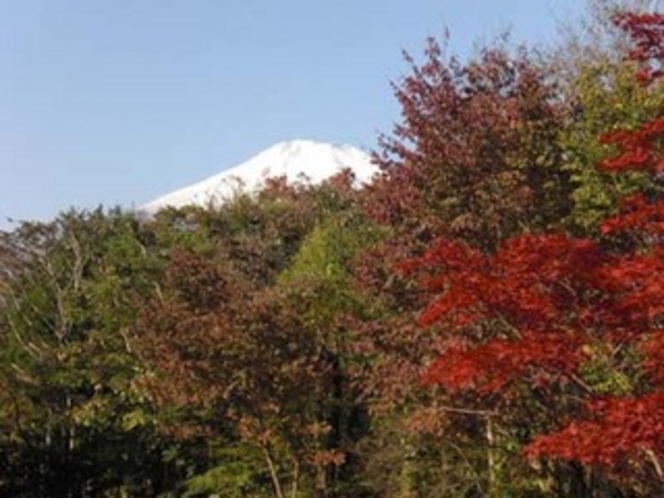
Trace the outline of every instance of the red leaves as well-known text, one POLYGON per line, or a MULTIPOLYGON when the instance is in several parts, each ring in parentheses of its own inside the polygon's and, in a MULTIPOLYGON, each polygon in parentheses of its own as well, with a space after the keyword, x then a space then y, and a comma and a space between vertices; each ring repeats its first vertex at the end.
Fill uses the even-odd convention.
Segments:
MULTIPOLYGON (((556 223, 531 221, 546 207, 537 203, 548 196, 559 209, 569 200, 532 182, 546 171, 527 168, 532 159, 520 147, 527 142, 544 155, 544 163, 559 169, 565 161, 546 145, 546 134, 536 133, 542 123, 555 123, 555 109, 540 104, 545 119, 537 122, 522 106, 520 90, 530 93, 520 66, 506 67, 500 57, 463 68, 442 66, 434 49, 432 58, 397 90, 407 122, 384 141, 382 194, 392 203, 384 212, 400 235, 410 236, 409 255, 428 242, 427 252, 398 266, 401 272, 420 277, 421 299, 430 298, 417 322, 440 338, 418 346, 421 359, 437 355, 421 377, 423 383, 443 388, 445 397, 494 411, 506 434, 525 432, 533 441, 526 452, 529 457, 561 458, 591 465, 618 465, 624 460, 664 454, 664 389, 657 383, 664 381, 664 202, 660 186, 664 173, 664 116, 630 129, 607 132, 600 140, 616 153, 597 166, 605 172, 633 174, 635 188, 644 185, 642 192, 624 200, 615 216, 604 221, 599 241, 558 234, 535 234, 522 231, 548 230, 556 223), (530 419, 538 420, 533 427, 513 427, 509 424, 530 419)), ((664 16, 622 15, 616 22, 634 38, 636 47, 628 57, 645 65, 639 76, 648 84, 660 77, 664 50, 664 16)), ((540 83, 530 95, 541 97, 547 88, 540 83)))
POLYGON ((600 169, 610 172, 631 171, 637 171, 655 174, 664 174, 664 165, 661 155, 658 150, 658 146, 661 141, 664 128, 664 118, 658 118, 644 124, 635 130, 620 130, 607 133, 601 136, 600 140, 603 144, 614 146, 617 151, 615 155, 604 160, 600 165, 600 169))
MULTIPOLYGON (((439 325, 444 338, 439 356, 422 376, 424 383, 439 385, 450 391, 465 391, 487 401, 496 395, 511 396, 516 386, 529 386, 551 408, 561 404, 558 399, 586 397, 585 409, 579 411, 577 402, 565 405, 573 408, 552 424, 564 424, 560 431, 536 436, 525 452, 528 457, 562 458, 590 465, 616 466, 627 459, 656 458, 664 453, 664 390, 657 384, 626 383, 635 392, 630 396, 597 399, 606 386, 639 372, 647 374, 650 383, 664 381, 664 246, 664 200, 640 194, 624 199, 617 215, 602 224, 603 235, 629 234, 636 242, 628 245, 612 244, 612 238, 601 244, 560 234, 548 235, 524 234, 504 241, 493 253, 483 254, 464 244, 443 240, 436 242, 422 257, 409 261, 401 269, 420 273, 422 286, 436 295, 419 317, 420 326, 439 325)), ((633 131, 618 131, 603 136, 604 143, 615 146, 617 155, 601 164, 602 169, 618 172, 635 171, 660 175, 664 163, 658 149, 664 130, 664 119, 657 119, 633 131)))
POLYGON ((627 55, 628 59, 645 64, 637 73, 637 78, 645 84, 649 84, 664 74, 661 69, 661 62, 664 57, 664 15, 658 13, 646 14, 638 14, 626 12, 614 16, 614 23, 628 33, 635 47, 627 55))
POLYGON ((418 322, 424 326, 443 320, 458 324, 499 317, 509 321, 515 328, 550 330, 561 310, 566 309, 576 297, 589 284, 587 270, 601 263, 601 256, 593 242, 574 240, 562 235, 539 236, 527 234, 507 241, 493 256, 484 256, 465 245, 444 240, 439 241, 420 259, 409 261, 406 266, 411 269, 435 267, 437 271, 434 275, 428 274, 422 278, 422 284, 429 290, 442 293, 424 310, 418 322))
POLYGON ((537 437, 532 443, 525 448, 525 454, 531 458, 543 456, 575 461, 590 465, 614 466, 618 463, 631 458, 643 460, 643 452, 651 452, 660 455, 664 455, 664 393, 657 392, 639 397, 617 397, 594 401, 587 404, 588 420, 572 422, 558 432, 537 437))
POLYGON ((459 347, 448 350, 431 365, 423 377, 425 383, 440 385, 450 389, 472 389, 483 395, 504 391, 513 382, 525 382, 533 387, 542 387, 543 383, 565 381, 578 367, 583 358, 582 348, 583 338, 573 333, 561 332, 544 334, 536 332, 527 332, 516 340, 495 339, 477 347, 466 349, 459 347))
POLYGON ((664 200, 660 200, 652 202, 648 202, 643 194, 639 193, 628 197, 622 200, 619 207, 619 212, 616 216, 606 219, 601 226, 601 233, 607 235, 619 232, 624 232, 657 238, 664 232, 664 200))
POLYGON ((647 329, 656 318, 664 313, 664 248, 659 246, 646 253, 626 256, 615 260, 603 273, 610 280, 605 283, 605 289, 617 298, 615 305, 617 313, 628 319, 634 324, 641 324, 642 329, 647 329))
POLYGON ((648 379, 656 384, 664 383, 664 334, 661 330, 654 330, 644 342, 641 348, 645 357, 643 368, 648 375, 648 379))
MULTIPOLYGON (((422 325, 442 323, 448 346, 422 376, 423 383, 439 385, 450 391, 467 391, 487 399, 493 395, 507 396, 517 386, 527 386, 540 392, 554 407, 561 390, 571 383, 583 386, 587 397, 593 390, 581 380, 596 354, 590 345, 598 342, 607 352, 631 347, 645 355, 643 366, 653 380, 664 381, 664 334, 660 328, 664 312, 664 251, 661 245, 643 253, 612 256, 603 254, 599 246, 591 241, 556 235, 541 236, 524 235, 505 242, 493 255, 482 256, 462 245, 441 241, 418 261, 420 266, 437 268, 440 272, 425 276, 424 282, 433 290, 441 292, 419 318, 422 325)), ((590 395, 585 412, 565 414, 571 421, 558 432, 536 437, 526 449, 526 456, 573 460, 584 464, 613 466, 628 458, 643 458, 643 451, 656 455, 664 453, 664 392, 657 388, 641 396, 595 400, 590 395)), ((615 360, 608 375, 620 376, 635 365, 622 364, 615 360)), ((418 264, 411 262, 411 272, 418 264)))
POLYGON ((575 372, 583 360, 582 347, 589 339, 582 333, 586 308, 592 301, 591 295, 597 279, 593 269, 602 267, 606 260, 592 241, 572 239, 563 235, 537 235, 527 234, 507 241, 492 255, 484 256, 462 244, 456 244, 446 240, 440 241, 420 259, 409 261, 411 272, 418 268, 436 268, 436 273, 423 276, 422 282, 428 289, 440 293, 420 315, 419 324, 423 326, 444 322, 447 343, 453 345, 444 351, 423 376, 424 382, 441 385, 452 390, 475 390, 481 394, 497 392, 515 382, 537 383, 562 381, 575 372))

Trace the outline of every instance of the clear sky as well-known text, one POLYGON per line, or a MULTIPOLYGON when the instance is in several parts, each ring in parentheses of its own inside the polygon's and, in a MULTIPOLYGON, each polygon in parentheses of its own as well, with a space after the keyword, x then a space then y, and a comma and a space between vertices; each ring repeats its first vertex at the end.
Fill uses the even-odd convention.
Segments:
POLYGON ((278 141, 301 138, 352 144, 367 150, 374 148, 379 131, 389 131, 400 114, 389 84, 408 71, 401 56, 402 49, 420 56, 427 36, 451 32, 450 52, 467 55, 476 43, 486 43, 510 27, 514 40, 536 43, 554 39, 559 23, 578 17, 585 7, 585 0, 0 0, 0 227, 7 229, 6 218, 49 219, 66 207, 138 206, 170 191, 202 179, 245 160, 278 141))

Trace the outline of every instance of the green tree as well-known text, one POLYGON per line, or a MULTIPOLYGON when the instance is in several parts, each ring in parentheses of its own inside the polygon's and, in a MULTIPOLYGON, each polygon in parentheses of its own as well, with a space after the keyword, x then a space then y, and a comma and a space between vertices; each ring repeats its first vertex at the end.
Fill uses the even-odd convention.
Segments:
POLYGON ((571 84, 571 90, 574 94, 571 120, 561 136, 561 142, 565 149, 565 169, 570 172, 574 188, 572 196, 574 207, 570 216, 570 228, 579 233, 596 233, 602 219, 616 212, 619 199, 635 191, 652 191, 657 188, 650 176, 635 172, 624 175, 616 175, 596 169, 596 165, 614 152, 611 147, 601 143, 599 136, 608 130, 634 129, 644 122, 661 116, 664 108, 664 87, 657 85, 645 87, 634 78, 635 66, 629 63, 618 62, 605 58, 598 58, 581 67, 571 84))
POLYGON ((4 485, 7 493, 14 495, 85 495, 120 490, 125 492, 150 493, 159 487, 160 474, 158 449, 146 422, 144 398, 131 385, 140 365, 132 350, 128 327, 135 318, 137 302, 154 291, 154 275, 158 273, 160 263, 146 243, 150 236, 135 219, 119 212, 105 213, 97 210, 91 213, 71 211, 48 223, 25 223, 13 232, 1 234, 3 251, 12 254, 13 265, 3 264, 3 270, 7 279, 2 301, 3 315, 0 362, 6 402, 5 425, 10 434, 9 465, 4 485))

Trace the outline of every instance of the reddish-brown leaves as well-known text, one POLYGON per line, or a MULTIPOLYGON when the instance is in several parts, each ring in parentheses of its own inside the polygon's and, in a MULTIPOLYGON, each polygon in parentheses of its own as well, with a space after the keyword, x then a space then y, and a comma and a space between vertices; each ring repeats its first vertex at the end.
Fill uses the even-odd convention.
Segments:
POLYGON ((423 257, 408 261, 402 268, 436 268, 436 273, 422 276, 422 284, 432 291, 441 293, 425 310, 420 317, 420 324, 425 326, 441 320, 447 320, 460 313, 486 319, 501 317, 509 320, 513 327, 542 330, 548 330, 559 316, 559 311, 568 307, 591 284, 587 281, 593 277, 588 270, 601 263, 603 257, 593 242, 572 239, 562 235, 539 236, 527 234, 510 240, 501 245, 495 254, 485 256, 463 244, 444 240, 437 241, 432 249, 426 252, 423 257))
MULTIPOLYGON (((644 355, 640 368, 654 383, 664 380, 664 334, 662 330, 664 315, 664 250, 658 238, 634 251, 620 252, 589 240, 571 238, 563 235, 534 235, 528 234, 505 241, 494 254, 482 255, 467 246, 445 240, 434 245, 423 257, 409 261, 402 269, 422 273, 422 284, 437 295, 419 317, 420 326, 439 325, 444 339, 440 354, 423 375, 423 382, 441 386, 451 392, 467 391, 487 400, 496 395, 505 396, 524 386, 537 391, 547 406, 554 406, 563 392, 589 400, 588 411, 567 413, 563 416, 570 421, 561 431, 535 438, 527 450, 527 455, 574 460, 586 464, 618 465, 624 458, 641 458, 645 450, 664 456, 662 429, 664 391, 659 384, 637 385, 633 396, 593 402, 593 387, 584 381, 586 374, 592 377, 598 349, 606 352, 603 361, 609 361, 608 378, 619 379, 638 370, 637 355, 644 355), (625 360, 619 351, 632 351, 631 360, 625 360)), ((633 212, 640 217, 650 213, 651 204, 645 202, 633 212)), ((638 228, 627 223, 623 217, 624 229, 638 228)))
POLYGON ((525 332, 518 340, 494 339, 480 346, 465 350, 460 347, 449 349, 430 366, 423 378, 424 383, 437 384, 452 389, 472 389, 483 395, 504 392, 513 382, 525 382, 535 388, 541 388, 544 383, 557 382, 566 382, 567 376, 576 370, 583 359, 583 338, 573 332, 544 334, 540 332, 525 332))
MULTIPOLYGON (((492 252, 480 253, 467 245, 447 239, 434 242, 424 256, 407 261, 400 270, 419 274, 422 286, 435 295, 419 317, 420 326, 438 326, 442 337, 439 355, 422 376, 425 383, 438 385, 453 393, 463 391, 489 403, 498 395, 507 399, 516 391, 523 395, 525 386, 556 417, 549 422, 560 430, 534 436, 524 453, 530 457, 558 458, 583 464, 609 467, 617 472, 654 465, 661 480, 664 476, 658 461, 664 457, 664 304, 664 201, 659 191, 635 194, 623 201, 617 214, 603 223, 602 232, 607 238, 601 242, 572 238, 561 234, 543 235, 526 234, 507 239, 492 252)), ((616 154, 602 163, 599 168, 616 173, 638 172, 660 178, 664 171, 664 118, 645 123, 635 130, 614 131, 603 136, 603 142, 614 147, 616 154)), ((628 56, 647 65, 644 80, 649 83, 664 75, 660 69, 664 53, 664 15, 633 16, 625 14, 616 21, 633 37, 636 47, 628 56)))
POLYGON ((594 298, 592 294, 594 278, 591 270, 604 262, 595 243, 554 235, 546 236, 524 235, 504 243, 494 255, 483 256, 464 245, 441 241, 420 259, 409 262, 406 266, 436 267, 437 272, 423 277, 423 285, 440 293, 422 313, 419 320, 420 325, 425 326, 440 322, 444 323, 450 346, 428 370, 424 377, 426 382, 443 385, 450 389, 476 389, 483 393, 498 391, 513 381, 546 378, 555 381, 574 371, 583 359, 581 348, 587 339, 581 332, 585 314, 569 312, 575 309, 584 309, 594 298))
POLYGON ((543 73, 522 53, 513 56, 500 49, 485 50, 474 60, 465 65, 454 59, 446 60, 441 46, 431 39, 425 54, 425 62, 419 67, 410 56, 406 58, 412 73, 393 88, 402 108, 403 122, 396 126, 391 136, 383 135, 380 140, 381 150, 373 156, 384 172, 369 189, 369 210, 374 219, 394 227, 400 234, 407 233, 417 241, 423 237, 447 235, 466 240, 476 247, 488 249, 517 232, 521 226, 546 226, 557 221, 565 214, 567 206, 559 200, 567 185, 565 172, 551 166, 561 158, 557 135, 563 124, 563 113, 553 97, 554 90, 543 73))
POLYGON ((601 170, 612 172, 629 171, 640 171, 655 174, 664 174, 664 164, 658 149, 664 129, 664 118, 659 118, 644 124, 636 130, 620 130, 607 133, 601 136, 601 142, 606 145, 610 145, 616 147, 616 154, 604 160, 600 165, 601 170))
POLYGON ((576 461, 590 465, 613 466, 630 458, 643 461, 647 451, 657 455, 664 455, 664 393, 656 392, 640 397, 621 397, 596 400, 587 404, 587 419, 573 422, 562 430, 554 434, 541 436, 526 448, 526 454, 531 457, 544 456, 576 461))
POLYGON ((664 58, 664 15, 657 13, 638 14, 630 12, 624 12, 614 16, 614 22, 632 37, 633 49, 626 55, 630 59, 642 63, 642 67, 637 73, 637 78, 645 84, 649 84, 654 80, 662 76, 661 62, 664 58))

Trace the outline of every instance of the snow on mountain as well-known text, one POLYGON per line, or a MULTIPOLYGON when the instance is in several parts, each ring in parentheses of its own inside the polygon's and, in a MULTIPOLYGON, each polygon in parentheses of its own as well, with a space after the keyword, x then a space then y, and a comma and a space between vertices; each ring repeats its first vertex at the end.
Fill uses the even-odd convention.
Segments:
POLYGON ((246 162, 226 170, 207 179, 165 195, 149 203, 141 208, 144 212, 153 213, 164 207, 180 207, 188 205, 208 206, 217 204, 229 199, 239 191, 251 192, 260 188, 268 178, 284 176, 289 182, 300 181, 317 184, 348 167, 355 173, 358 184, 369 182, 378 169, 370 160, 369 156, 360 150, 350 145, 337 145, 307 140, 294 140, 279 143, 263 151, 246 162))

